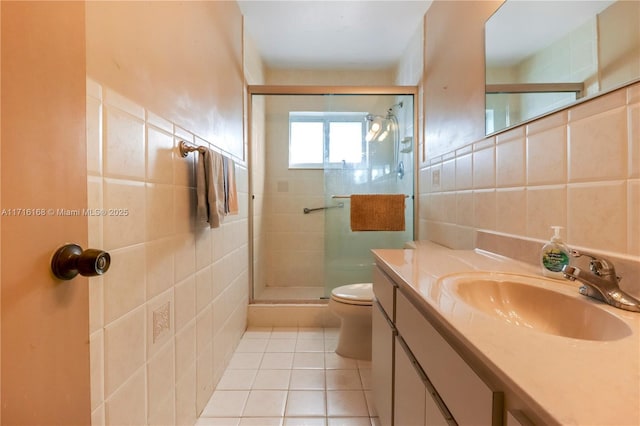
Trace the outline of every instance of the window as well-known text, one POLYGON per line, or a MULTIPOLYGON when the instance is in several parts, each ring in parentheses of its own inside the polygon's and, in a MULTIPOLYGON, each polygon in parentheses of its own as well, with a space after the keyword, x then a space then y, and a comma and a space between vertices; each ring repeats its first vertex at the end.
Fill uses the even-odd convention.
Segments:
POLYGON ((348 163, 355 166, 366 165, 366 144, 364 138, 364 119, 365 113, 327 113, 305 112, 292 112, 289 116, 289 168, 310 168, 341 167, 348 163))

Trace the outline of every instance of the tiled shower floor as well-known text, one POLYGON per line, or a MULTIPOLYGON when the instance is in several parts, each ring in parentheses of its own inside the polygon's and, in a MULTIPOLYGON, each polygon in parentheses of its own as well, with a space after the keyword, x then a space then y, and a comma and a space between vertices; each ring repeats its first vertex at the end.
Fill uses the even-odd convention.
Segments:
POLYGON ((241 425, 274 426, 378 426, 378 420, 375 416, 370 388, 371 363, 342 357, 334 353, 338 330, 333 328, 250 328, 245 333, 230 363, 196 425, 212 425, 235 426, 241 425))

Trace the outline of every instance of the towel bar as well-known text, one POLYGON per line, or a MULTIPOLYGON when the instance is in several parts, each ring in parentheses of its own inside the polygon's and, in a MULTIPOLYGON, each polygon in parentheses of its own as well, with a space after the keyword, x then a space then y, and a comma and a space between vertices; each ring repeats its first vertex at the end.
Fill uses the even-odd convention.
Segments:
MULTIPOLYGON (((336 199, 346 199, 351 198, 351 195, 332 195, 331 198, 336 199)), ((405 198, 409 198, 413 196, 410 195, 405 195, 405 198)), ((379 194, 382 195, 387 195, 385 194, 379 194)))
POLYGON ((179 144, 179 151, 182 157, 186 158, 190 152, 199 151, 202 147, 194 145, 191 145, 184 141, 180 141, 179 144))
POLYGON ((307 214, 314 211, 324 210, 334 208, 342 208, 344 207, 344 203, 338 203, 337 205, 331 206, 327 206, 316 208, 304 208, 303 211, 304 214, 307 214))

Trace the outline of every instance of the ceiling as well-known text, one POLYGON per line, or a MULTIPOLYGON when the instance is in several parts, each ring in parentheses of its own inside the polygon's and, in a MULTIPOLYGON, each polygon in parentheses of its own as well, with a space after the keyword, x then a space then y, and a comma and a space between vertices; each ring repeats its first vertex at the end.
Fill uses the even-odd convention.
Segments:
POLYGON ((291 0, 287 1, 257 0, 237 0, 245 19, 245 29, 260 53, 265 64, 272 68, 320 69, 383 69, 396 65, 421 24, 426 11, 432 0, 361 0, 355 1, 333 0, 291 0))

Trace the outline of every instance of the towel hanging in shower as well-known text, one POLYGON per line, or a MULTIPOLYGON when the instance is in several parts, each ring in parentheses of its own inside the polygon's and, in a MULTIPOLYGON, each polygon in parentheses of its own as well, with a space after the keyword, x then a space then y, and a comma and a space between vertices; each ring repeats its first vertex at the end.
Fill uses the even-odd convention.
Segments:
POLYGON ((352 231, 405 231, 405 194, 353 194, 350 196, 351 202, 351 211, 350 215, 352 231))

